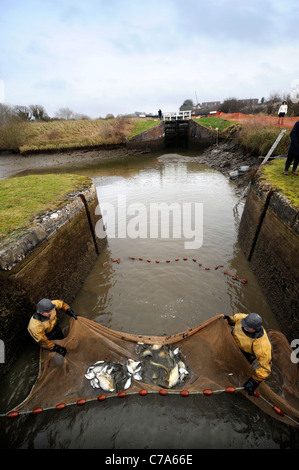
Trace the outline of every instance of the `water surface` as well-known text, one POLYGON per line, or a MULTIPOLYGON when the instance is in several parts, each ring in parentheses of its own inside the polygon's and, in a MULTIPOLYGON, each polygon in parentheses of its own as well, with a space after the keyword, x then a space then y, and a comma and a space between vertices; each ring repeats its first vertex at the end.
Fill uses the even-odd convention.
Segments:
MULTIPOLYGON (((239 214, 234 213, 233 208, 238 200, 232 183, 220 173, 197 163, 194 156, 162 155, 137 159, 120 164, 67 168, 69 172, 91 175, 96 185, 101 208, 114 208, 114 225, 107 226, 108 242, 102 254, 95 260, 95 264, 72 305, 73 311, 113 329, 130 333, 163 335, 180 332, 220 313, 227 314, 257 312, 263 316, 265 327, 280 329, 237 241, 238 225, 244 203, 239 204, 239 214), (187 249, 183 223, 177 226, 178 217, 170 219, 170 228, 181 228, 181 237, 149 237, 152 223, 150 216, 151 204, 162 204, 179 206, 203 204, 202 246, 187 249), (141 211, 145 213, 146 227, 142 224, 143 238, 124 236, 121 230, 135 227, 135 234, 142 229, 136 218, 141 211), (238 281, 245 278, 249 281, 246 285, 238 281), (232 280, 232 274, 240 280, 232 280)), ((21 416, 16 420, 0 419, 1 441, 0 447, 13 448, 185 449, 220 448, 298 448, 298 431, 269 417, 241 395, 222 395, 210 397, 190 396, 187 400, 177 396, 165 397, 151 395, 146 397, 132 396, 122 400, 116 398, 100 403, 89 403, 84 408, 70 407, 61 412, 47 411, 38 416, 21 416)), ((33 385, 38 372, 38 349, 29 341, 27 348, 0 386, 0 411, 7 411, 24 399, 33 385)), ((62 323, 67 333, 68 320, 64 317, 62 323)), ((160 231, 162 222, 156 221, 160 231)))

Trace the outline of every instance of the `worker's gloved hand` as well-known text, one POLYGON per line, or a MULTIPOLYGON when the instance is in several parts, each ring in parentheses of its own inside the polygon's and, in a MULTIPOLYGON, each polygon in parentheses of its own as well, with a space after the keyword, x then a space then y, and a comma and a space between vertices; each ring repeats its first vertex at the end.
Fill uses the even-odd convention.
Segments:
POLYGON ((252 377, 248 379, 248 380, 244 385, 244 390, 249 394, 247 395, 253 396, 255 391, 259 384, 259 382, 255 381, 252 377))
POLYGON ((223 319, 226 320, 227 320, 228 324, 231 325, 231 321, 229 316, 225 315, 223 315, 223 319))
POLYGON ((65 348, 57 344, 55 344, 54 348, 52 350, 58 353, 63 356, 65 356, 65 355, 67 351, 65 348))
POLYGON ((71 317, 72 317, 77 320, 77 314, 74 312, 73 311, 71 308, 69 308, 66 310, 66 314, 70 316, 71 317))

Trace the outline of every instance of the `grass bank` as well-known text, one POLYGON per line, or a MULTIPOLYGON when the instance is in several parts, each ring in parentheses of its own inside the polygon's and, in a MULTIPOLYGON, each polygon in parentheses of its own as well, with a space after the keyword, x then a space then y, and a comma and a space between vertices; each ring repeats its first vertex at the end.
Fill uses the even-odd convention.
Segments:
POLYGON ((217 127, 220 134, 222 132, 225 130, 230 126, 238 124, 236 121, 230 121, 226 120, 216 117, 205 117, 201 118, 194 118, 195 121, 204 126, 210 129, 215 130, 217 127))
POLYGON ((70 194, 83 190, 90 186, 91 182, 90 178, 83 176, 66 174, 54 175, 33 175, 0 180, 0 198, 1 202, 0 209, 0 242, 4 240, 8 235, 12 236, 30 225, 33 221, 35 217, 46 211, 55 210, 67 201, 70 194))
POLYGON ((291 203, 295 208, 299 210, 299 176, 291 175, 291 173, 287 176, 283 174, 284 170, 285 163, 285 159, 277 159, 270 162, 271 163, 266 164, 261 167, 261 176, 270 183, 272 187, 281 192, 291 203))
POLYGON ((141 132, 157 124, 157 121, 128 118, 117 118, 105 120, 101 119, 93 120, 81 120, 38 122, 15 122, 7 124, 0 128, 0 149, 18 151, 22 153, 26 153, 42 151, 50 151, 110 145, 115 145, 123 143, 128 139, 141 132))
MULTIPOLYGON (((282 130, 277 126, 269 125, 258 122, 249 122, 247 123, 243 123, 238 133, 237 138, 238 143, 245 151, 258 156, 266 156, 268 152, 282 130)), ((272 156, 286 155, 290 144, 290 131, 288 128, 273 153, 272 156)))

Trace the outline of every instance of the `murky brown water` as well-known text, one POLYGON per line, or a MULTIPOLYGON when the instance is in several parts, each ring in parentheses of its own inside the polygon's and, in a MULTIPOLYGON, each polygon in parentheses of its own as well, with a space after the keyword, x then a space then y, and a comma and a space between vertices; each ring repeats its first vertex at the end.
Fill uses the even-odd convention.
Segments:
MULTIPOLYGON (((266 327, 280 329, 237 242, 238 219, 241 215, 243 204, 239 205, 239 214, 234 214, 233 208, 238 199, 233 186, 223 175, 197 163, 187 157, 165 155, 159 158, 152 157, 119 164, 68 170, 87 174, 94 178, 102 211, 108 206, 115 216, 107 221, 108 243, 71 306, 77 313, 118 331, 145 334, 170 334, 182 331, 220 313, 228 314, 254 311, 262 314, 266 327), (182 211, 169 219, 170 237, 161 237, 162 220, 151 218, 154 204, 162 204, 182 211), (195 241, 195 226, 201 234, 195 205, 200 203, 203 210, 202 229, 202 246, 192 246, 188 250, 184 243, 195 241), (232 274, 249 280, 247 286, 231 278, 232 274), (195 210, 189 221, 187 210, 188 205, 195 210), (150 229, 159 234, 157 238, 150 238, 150 229), (177 238, 173 238, 173 229, 182 234, 177 238), (190 232, 183 231, 190 221, 190 232), (111 262, 111 257, 121 262, 111 262)), ((12 422, 0 417, 1 441, 0 447, 47 448, 158 449, 245 448, 295 448, 298 444, 298 432, 264 414, 241 395, 204 397, 192 396, 185 400, 175 396, 164 399, 153 395, 144 398, 133 396, 124 400, 112 399, 100 404, 92 402, 83 408, 69 407, 61 413, 48 411, 38 416, 21 416, 12 422)), ((0 387, 0 410, 4 411, 13 407, 25 398, 33 385, 38 369, 38 350, 29 342, 28 348, 0 387)))

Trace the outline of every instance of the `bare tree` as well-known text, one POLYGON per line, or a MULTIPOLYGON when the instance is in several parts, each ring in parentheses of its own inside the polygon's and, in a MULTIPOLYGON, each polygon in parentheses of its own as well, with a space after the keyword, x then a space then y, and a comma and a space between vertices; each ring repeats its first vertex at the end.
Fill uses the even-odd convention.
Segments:
POLYGON ((55 113, 55 117, 57 117, 59 119, 63 119, 67 120, 71 119, 73 115, 73 111, 66 107, 67 108, 61 108, 55 113))
POLYGON ((13 110, 15 115, 20 119, 24 121, 31 121, 32 117, 32 112, 30 108, 26 106, 22 106, 16 105, 13 110))
POLYGON ((29 108, 31 112, 34 119, 36 120, 45 121, 49 121, 50 119, 44 107, 40 105, 30 105, 29 108))

